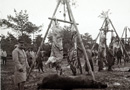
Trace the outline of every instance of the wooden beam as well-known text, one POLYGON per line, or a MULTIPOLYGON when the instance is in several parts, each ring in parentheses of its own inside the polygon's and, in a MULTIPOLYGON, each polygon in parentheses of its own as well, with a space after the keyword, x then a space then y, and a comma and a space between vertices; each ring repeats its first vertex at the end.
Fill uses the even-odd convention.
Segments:
MULTIPOLYGON (((52 20, 56 21, 54 20, 66 23, 73 24, 73 22, 71 22, 59 19, 53 18, 47 18, 52 20)), ((75 24, 80 25, 78 23, 75 24)))
POLYGON ((72 11, 69 4, 68 0, 64 0, 66 1, 66 4, 70 13, 70 14, 72 17, 73 23, 74 21, 74 26, 78 34, 78 36, 81 46, 82 47, 85 58, 85 62, 86 62, 90 73, 94 81, 95 81, 95 76, 94 75, 91 67, 90 64, 87 53, 86 52, 83 42, 81 38, 81 36, 78 30, 78 28, 75 21, 74 17, 72 13, 72 11))
POLYGON ((128 29, 130 33, 130 28, 128 28, 128 29))
MULTIPOLYGON (((72 18, 70 14, 69 8, 67 7, 68 14, 70 22, 71 20, 72 22, 72 18)), ((72 26, 74 24, 71 24, 71 28, 72 26)))
POLYGON ((130 37, 126 37, 128 38, 120 38, 123 39, 129 39, 130 37))
POLYGON ((102 25, 101 28, 102 30, 104 23, 105 25, 106 17, 105 20, 104 20, 102 25))
POLYGON ((124 28, 121 38, 123 38, 124 32, 125 32, 125 28, 124 28))
MULTIPOLYGON (((101 30, 99 29, 100 30, 95 40, 95 42, 91 49, 91 52, 93 50, 96 44, 96 42, 98 38, 100 35, 101 30)), ((102 30, 103 28, 104 23, 105 24, 106 17, 105 20, 104 20, 102 25, 101 28, 102 30)))
MULTIPOLYGON (((107 32, 115 32, 112 30, 107 30, 107 32)), ((105 29, 98 29, 101 31, 105 31, 105 29)))
POLYGON ((127 40, 126 41, 127 35, 127 28, 126 26, 125 35, 125 44, 127 40))
POLYGON ((91 50, 91 52, 94 48, 96 44, 96 42, 99 36, 100 36, 100 31, 95 40, 95 42, 92 47, 91 50))

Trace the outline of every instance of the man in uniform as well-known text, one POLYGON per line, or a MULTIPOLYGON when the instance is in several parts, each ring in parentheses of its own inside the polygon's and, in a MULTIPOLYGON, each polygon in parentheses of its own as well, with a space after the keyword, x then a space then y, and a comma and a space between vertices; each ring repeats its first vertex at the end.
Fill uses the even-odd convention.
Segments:
POLYGON ((15 68, 14 73, 14 79, 15 85, 18 85, 18 90, 24 90, 24 84, 26 80, 27 76, 26 78, 27 74, 27 71, 26 71, 29 67, 27 60, 27 58, 26 54, 24 50, 24 42, 20 40, 18 40, 18 46, 13 50, 12 55, 14 63, 15 68))

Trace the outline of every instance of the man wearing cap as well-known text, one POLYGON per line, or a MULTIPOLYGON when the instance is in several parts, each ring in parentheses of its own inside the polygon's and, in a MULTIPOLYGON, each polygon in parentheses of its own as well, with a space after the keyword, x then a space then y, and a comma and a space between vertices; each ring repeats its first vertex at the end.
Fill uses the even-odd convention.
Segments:
POLYGON ((27 58, 26 54, 24 50, 24 42, 22 40, 18 40, 18 43, 17 47, 13 50, 12 55, 14 63, 15 68, 14 73, 14 79, 15 85, 18 85, 19 90, 24 90, 24 84, 26 80, 27 76, 26 78, 27 74, 26 76, 27 72, 26 73, 27 68, 29 68, 28 61, 27 63, 27 58))

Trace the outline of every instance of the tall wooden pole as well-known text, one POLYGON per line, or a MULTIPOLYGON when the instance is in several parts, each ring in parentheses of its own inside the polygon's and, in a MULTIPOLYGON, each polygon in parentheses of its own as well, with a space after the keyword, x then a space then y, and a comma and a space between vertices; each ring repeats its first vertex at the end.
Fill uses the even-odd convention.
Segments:
MULTIPOLYGON (((70 22, 72 22, 72 18, 70 14, 69 8, 67 6, 68 14, 70 22)), ((74 24, 71 24, 71 28, 72 26, 74 24)))
MULTIPOLYGON (((100 35, 101 29, 95 40, 96 42, 97 40, 100 35)), ((91 50, 93 50, 94 46, 95 48, 96 43, 92 46, 91 50)), ((101 28, 102 29, 105 22, 105 20, 104 20, 102 25, 101 28)))
POLYGON ((126 26, 125 33, 125 45, 127 41, 127 28, 126 26))
POLYGON ((128 29, 130 33, 130 28, 128 28, 128 29))
POLYGON ((113 38, 114 34, 113 33, 113 29, 111 32, 111 40, 113 38))
POLYGON ((100 31, 98 35, 98 36, 97 36, 93 45, 91 49, 91 52, 93 50, 96 44, 96 42, 98 38, 100 35, 100 31))
MULTIPOLYGON (((51 20, 49 25, 48 26, 47 30, 43 39, 42 40, 41 44, 36 54, 36 56, 35 60, 31 66, 28 73, 27 78, 28 79, 30 75, 30 73, 31 73, 37 58, 38 58, 38 56, 43 45, 48 33, 52 23, 52 20, 51 20)), ((60 2, 58 2, 55 10, 52 17, 53 19, 55 15, 58 8, 60 4, 61 0, 58 1, 60 2)))
MULTIPOLYGON (((82 68, 79 56, 78 58, 77 58, 80 71, 81 75, 82 73, 82 68)), ((65 4, 67 8, 68 12, 68 14, 70 22, 73 22, 72 19, 72 16, 70 14, 69 8, 68 8, 66 4, 65 4)), ((77 57, 79 55, 78 51, 77 47, 78 49, 77 42, 77 36, 75 37, 75 41, 77 52, 77 57)), ((73 25, 73 23, 71 25, 71 29, 73 25)), ((77 25, 78 25, 78 24, 77 23, 77 25)))
MULTIPOLYGON (((105 37, 105 47, 106 49, 105 50, 107 50, 107 42, 106 41, 108 29, 108 23, 107 19, 109 18, 106 18, 105 21, 105 31, 104 29, 105 37)), ((105 51, 105 52, 106 52, 107 51, 105 51)))
POLYGON ((123 38, 124 32, 125 32, 125 28, 124 28, 121 38, 123 38))
MULTIPOLYGON (((129 46, 130 44, 130 36, 128 40, 129 46)), ((130 28, 128 28, 129 32, 130 34, 130 28)))
POLYGON ((78 27, 77 26, 73 15, 69 4, 68 1, 69 0, 66 0, 66 3, 71 16, 72 16, 72 19, 74 23, 74 26, 78 34, 78 37, 83 50, 84 55, 86 60, 85 60, 87 63, 89 71, 92 76, 93 80, 95 80, 95 77, 92 71, 88 57, 83 43, 79 32, 78 29, 78 27))
POLYGON ((76 61, 77 59, 79 69, 81 74, 82 74, 82 68, 80 60, 78 56, 78 51, 77 47, 78 49, 77 42, 77 35, 74 39, 74 45, 76 52, 76 61))

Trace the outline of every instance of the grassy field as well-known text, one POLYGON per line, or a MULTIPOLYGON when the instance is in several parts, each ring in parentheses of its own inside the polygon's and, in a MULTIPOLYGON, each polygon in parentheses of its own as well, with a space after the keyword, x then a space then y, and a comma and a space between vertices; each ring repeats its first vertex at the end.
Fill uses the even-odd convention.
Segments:
MULTIPOLYGON (((108 84, 109 87, 106 89, 104 90, 130 90, 130 72, 127 72, 127 71, 130 67, 130 63, 127 63, 126 66, 120 65, 121 66, 116 65, 113 67, 113 71, 109 71, 109 72, 105 70, 101 72, 98 72, 97 69, 98 68, 96 64, 94 67, 95 69, 94 74, 97 81, 100 81, 108 84)), ((14 64, 12 60, 8 60, 7 63, 7 65, 1 65, 1 90, 16 90, 14 89, 15 87, 13 83, 12 76, 13 76, 14 64)), ((33 70, 29 79, 26 83, 25 88, 25 90, 36 90, 37 86, 37 83, 41 82, 42 79, 44 75, 53 73, 57 73, 55 71, 55 69, 44 68, 45 73, 40 72, 36 69, 33 70)), ((65 61, 63 62, 64 74, 67 75, 72 75, 72 73, 68 66, 67 67, 67 62, 65 61)), ((87 74, 83 71, 84 73, 82 74, 87 74)), ((90 77, 90 75, 86 75, 89 77, 90 77)), ((88 89, 91 90, 93 89, 88 89)))

